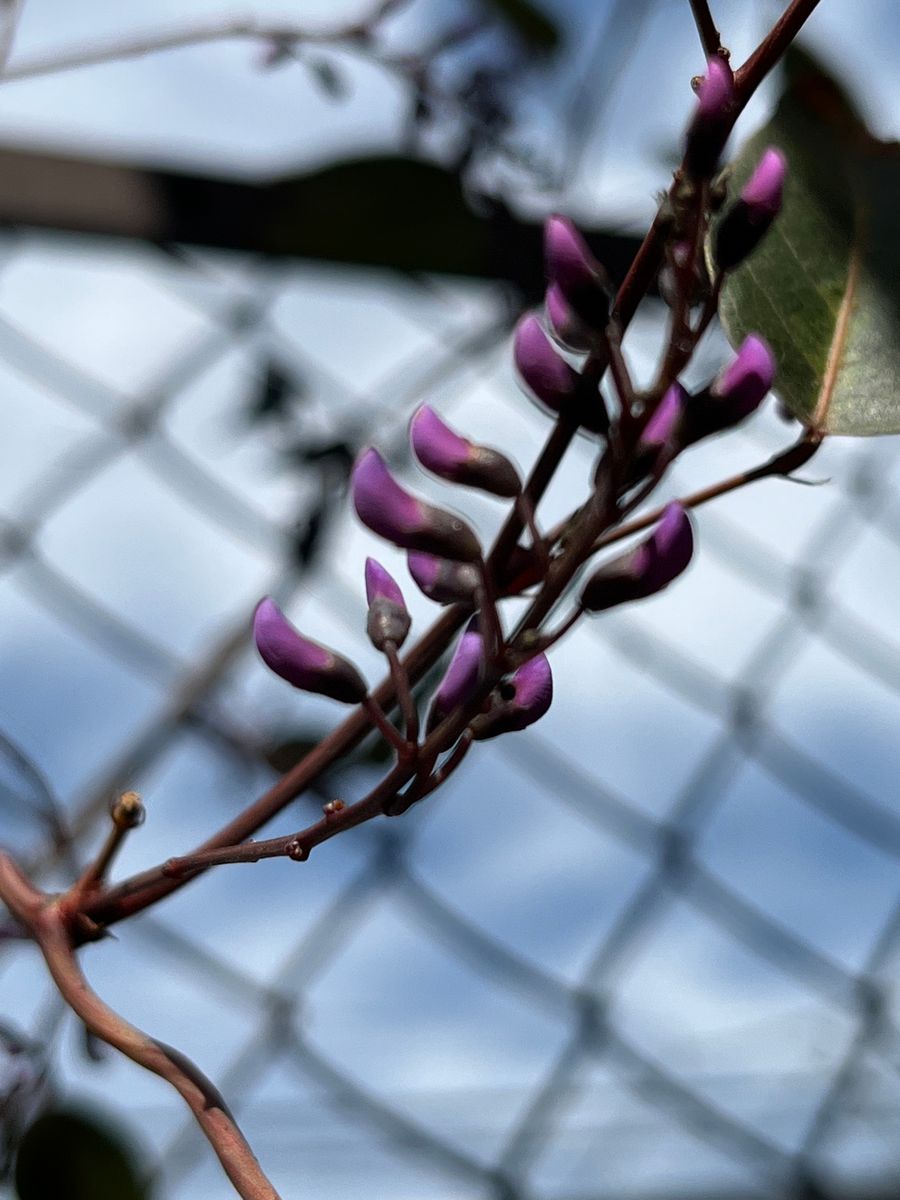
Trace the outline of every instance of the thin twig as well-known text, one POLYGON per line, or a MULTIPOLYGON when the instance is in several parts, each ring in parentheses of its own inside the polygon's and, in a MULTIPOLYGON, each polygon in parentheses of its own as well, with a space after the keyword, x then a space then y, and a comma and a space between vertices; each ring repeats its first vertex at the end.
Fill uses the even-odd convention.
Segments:
POLYGON ((722 47, 719 30, 717 28, 709 7, 708 0, 689 0, 694 19, 706 59, 722 54, 722 47))
POLYGON ((369 32, 393 10, 409 0, 389 0, 376 8, 369 18, 338 26, 317 30, 289 21, 273 21, 250 16, 225 18, 219 17, 177 24, 162 30, 156 29, 62 51, 51 52, 25 59, 8 67, 1 76, 4 82, 50 74, 78 68, 142 57, 155 53, 227 40, 248 40, 288 44, 326 44, 344 41, 357 41, 369 32))
POLYGON ((780 60, 803 26, 818 6, 821 0, 793 0, 769 33, 735 74, 735 86, 740 108, 744 107, 765 77, 780 60))
MULTIPOLYGON (((822 435, 806 429, 796 443, 754 468, 737 473, 715 484, 679 499, 679 503, 686 509, 695 509, 713 500, 753 483, 767 478, 782 477, 786 478, 810 460, 822 444, 822 435)), ((593 544, 590 554, 644 530, 657 523, 667 506, 662 505, 639 517, 620 525, 600 536, 593 544)))
POLYGON ((60 994, 92 1034, 172 1085, 182 1096, 212 1146, 235 1189, 244 1200, 279 1200, 278 1194, 264 1173, 218 1090, 187 1057, 142 1032, 119 1016, 91 989, 78 965, 61 908, 29 883, 6 855, 0 855, 0 897, 18 921, 28 929, 39 947, 60 994))

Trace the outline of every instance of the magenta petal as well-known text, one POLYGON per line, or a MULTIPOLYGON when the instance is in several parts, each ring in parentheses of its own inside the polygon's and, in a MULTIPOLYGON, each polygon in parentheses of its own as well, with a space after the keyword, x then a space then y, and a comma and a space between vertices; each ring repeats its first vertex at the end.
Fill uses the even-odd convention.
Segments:
POLYGON ((590 350, 596 340, 585 323, 576 315, 557 284, 550 284, 545 295, 545 313, 552 336, 561 344, 577 352, 584 352, 590 350))
POLYGON ((580 601, 585 611, 600 612, 620 604, 647 597, 667 587, 689 564, 693 551, 693 532, 688 514, 680 503, 674 502, 666 507, 653 533, 635 548, 601 567, 589 578, 582 591, 580 601))
POLYGON ((760 161, 741 193, 741 198, 751 210, 770 219, 774 218, 781 210, 788 161, 780 150, 770 147, 763 154, 760 161))
POLYGON ((413 451, 421 465, 442 477, 453 473, 466 463, 470 456, 470 443, 452 431, 428 405, 422 405, 413 416, 410 425, 410 440, 413 451))
POLYGON ((494 449, 476 444, 462 437, 449 428, 429 406, 423 404, 414 415, 410 424, 410 440, 413 451, 421 465, 444 480, 481 489, 495 495, 509 498, 519 493, 521 484, 517 471, 506 457, 494 449))
POLYGON ((686 569, 692 559, 694 540, 690 519, 684 507, 679 502, 672 502, 666 508, 648 543, 649 561, 642 580, 648 595, 664 588, 686 569))
POLYGON ((370 448, 361 454, 353 470, 351 483, 354 505, 361 520, 374 532, 390 541, 402 544, 399 539, 413 534, 421 525, 423 518, 423 505, 397 484, 377 450, 370 448))
POLYGON ((373 558, 367 557, 365 565, 365 580, 367 603, 371 605, 376 599, 387 599, 399 607, 405 608, 404 598, 398 584, 385 568, 373 558))
POLYGON ((471 724, 472 736, 477 740, 486 740, 504 733, 523 730, 533 724, 547 713, 553 699, 553 682, 549 662, 544 654, 538 654, 527 662, 515 672, 507 686, 512 689, 512 699, 497 701, 489 711, 476 717, 471 724))
POLYGON ((411 619, 399 587, 391 575, 375 559, 367 558, 365 572, 366 591, 369 608, 367 616, 367 633, 375 648, 384 652, 390 644, 395 650, 404 643, 411 625, 411 619))
POLYGON ((411 551, 408 555, 408 568, 413 579, 425 596, 441 605, 471 600, 480 582, 479 571, 471 564, 454 562, 424 553, 411 551))
POLYGON ((648 448, 656 448, 664 446, 674 438, 684 411, 686 396, 684 388, 677 382, 670 386, 641 434, 641 443, 648 448))
POLYGON ((771 389, 775 378, 776 366, 774 355, 765 340, 754 334, 749 334, 741 345, 735 358, 716 380, 711 390, 720 403, 727 406, 732 414, 732 424, 748 415, 756 409, 771 389))
POLYGON ((365 682, 353 664, 333 651, 303 636, 294 628, 271 598, 264 598, 257 607, 253 623, 254 640, 261 657, 270 669, 295 687, 312 693, 321 694, 345 703, 359 703, 368 692, 365 682))
POLYGON ((708 178, 715 171, 729 131, 735 99, 733 76, 731 70, 719 56, 713 56, 708 63, 707 72, 698 89, 698 103, 687 132, 685 151, 685 164, 689 173, 697 178, 708 178))
POLYGON ((377 534, 405 549, 421 550, 457 561, 475 561, 481 557, 481 547, 475 534, 467 524, 452 514, 417 499, 405 491, 393 478, 380 454, 373 447, 362 452, 355 465, 351 477, 351 488, 355 509, 362 522, 377 534))
POLYGON ((514 351, 515 363, 524 383, 539 400, 557 412, 577 394, 579 378, 575 371, 559 356, 534 313, 522 318, 517 325, 514 340, 514 351))
POLYGON ((478 683, 484 656, 483 640, 479 633, 470 630, 462 635, 448 669, 435 693, 428 717, 427 728, 429 732, 456 708, 467 701, 474 691, 478 683))
POLYGON ((732 71, 717 54, 708 60, 707 72, 698 89, 698 114, 705 119, 715 119, 724 115, 734 102, 734 85, 732 71))

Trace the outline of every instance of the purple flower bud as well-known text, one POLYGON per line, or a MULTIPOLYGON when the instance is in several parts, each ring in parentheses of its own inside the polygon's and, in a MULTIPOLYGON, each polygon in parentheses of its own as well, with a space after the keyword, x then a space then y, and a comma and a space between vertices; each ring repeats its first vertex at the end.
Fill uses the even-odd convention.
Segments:
POLYGON ((776 148, 769 148, 764 153, 754 172, 741 192, 740 197, 721 220, 715 234, 715 261, 721 271, 731 270, 749 256, 769 229, 781 209, 787 165, 784 155, 776 148))
POLYGON ((308 692, 324 695, 344 703, 358 704, 367 694, 367 686, 354 665, 340 655, 301 635, 290 623, 272 599, 267 597, 260 602, 254 615, 253 630, 256 647, 263 660, 270 669, 295 687, 308 692))
POLYGON ((434 695, 426 723, 426 732, 429 733, 458 706, 466 702, 475 690, 481 672, 484 656, 483 640, 480 634, 470 630, 462 635, 448 668, 434 695))
POLYGON ((577 352, 584 352, 591 349, 596 340, 582 321, 576 315, 557 284, 550 284, 545 295, 545 313, 550 331, 555 340, 565 347, 577 352))
POLYGON ((514 335, 514 359, 523 382, 536 398, 555 413, 578 420, 586 428, 596 432, 604 432, 608 423, 607 416, 598 392, 589 399, 586 397, 581 377, 557 353, 535 314, 528 314, 519 321, 514 335))
POLYGON ((688 173, 695 178, 702 179, 710 177, 715 170, 729 133, 735 98, 733 74, 730 68, 720 56, 716 55, 708 60, 707 73, 699 85, 697 107, 686 134, 685 165, 688 173))
POLYGON ((558 215, 553 215, 546 220, 544 231, 544 248, 546 271, 549 283, 558 288, 563 298, 578 317, 589 325, 605 325, 608 317, 612 290, 605 272, 590 250, 581 234, 570 220, 558 215))
POLYGON ((711 389, 712 395, 731 410, 733 423, 746 417, 756 409, 771 389, 776 373, 776 364, 774 356, 768 344, 758 335, 750 334, 745 339, 733 360, 714 382, 711 389))
POLYGON ((471 724, 474 740, 486 740, 504 733, 523 730, 544 716, 550 706, 553 696, 553 683, 549 662, 544 654, 538 654, 520 667, 500 690, 495 703, 488 712, 475 718, 471 724))
POLYGON ((377 534, 405 549, 421 550, 457 561, 473 561, 480 558, 481 549, 476 536, 470 527, 458 517, 418 499, 407 492, 394 480, 380 454, 372 447, 360 454, 352 472, 351 487, 356 512, 364 524, 377 534))
POLYGON ((453 432, 429 406, 423 404, 413 416, 410 425, 410 441, 414 453, 420 463, 439 477, 448 481, 474 487, 502 497, 514 497, 522 488, 517 471, 509 460, 496 450, 475 444, 453 432))
POLYGON ((723 370, 710 387, 691 398, 686 410, 684 440, 686 445, 731 427, 743 420, 756 409, 771 389, 776 374, 776 364, 771 349, 761 337, 752 333, 744 341, 732 362, 723 370))
POLYGON ((604 565, 589 578, 581 594, 580 603, 588 612, 599 612, 624 602, 644 598, 664 589, 685 570, 693 554, 693 534, 687 511, 675 501, 666 507, 658 524, 650 537, 632 550, 604 565))
POLYGON ((675 443, 685 406, 686 393, 683 387, 677 382, 670 386, 642 432, 640 439, 640 447, 648 451, 655 452, 675 443))
POLYGON ((787 162, 783 153, 775 147, 769 147, 764 152, 756 168, 741 193, 741 198, 751 210, 760 214, 764 213, 771 219, 778 215, 782 206, 783 192, 787 169, 787 162))
POLYGON ((394 579, 377 561, 370 557, 366 559, 365 572, 366 595, 369 607, 367 621, 367 633, 373 645, 379 650, 384 650, 388 642, 399 648, 405 640, 411 624, 411 619, 399 587, 394 579))
POLYGON ((441 605, 471 600, 481 581, 479 571, 470 563, 459 563, 420 552, 409 552, 407 561, 411 576, 425 596, 441 605))

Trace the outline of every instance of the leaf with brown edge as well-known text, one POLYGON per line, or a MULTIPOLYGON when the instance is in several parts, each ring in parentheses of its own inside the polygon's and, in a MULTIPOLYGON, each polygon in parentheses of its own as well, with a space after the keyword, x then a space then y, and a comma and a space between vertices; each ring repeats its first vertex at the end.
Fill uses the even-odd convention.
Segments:
POLYGON ((779 147, 789 160, 783 211, 755 253, 726 279, 719 314, 730 341, 737 346, 749 332, 759 332, 770 342, 779 364, 775 390, 793 415, 817 432, 861 436, 900 432, 900 144, 880 142, 869 133, 846 93, 808 56, 795 52, 788 64, 786 89, 770 122, 744 146, 733 167, 730 193, 738 193, 767 145, 779 147))

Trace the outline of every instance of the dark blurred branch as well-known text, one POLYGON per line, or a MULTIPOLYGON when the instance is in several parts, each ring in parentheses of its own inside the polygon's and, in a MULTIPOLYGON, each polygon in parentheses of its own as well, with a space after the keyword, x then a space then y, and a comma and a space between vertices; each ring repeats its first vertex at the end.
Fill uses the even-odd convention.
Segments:
POLYGON ((323 45, 364 40, 371 36, 380 22, 394 11, 408 4, 410 0, 382 0, 366 18, 338 26, 317 30, 289 21, 275 21, 249 16, 234 18, 217 17, 178 24, 161 30, 156 29, 123 37, 34 56, 13 64, 2 73, 2 81, 6 82, 149 55, 155 53, 218 41, 243 40, 290 46, 297 44, 323 45))
POLYGON ((703 49, 707 59, 721 53, 722 47, 719 33, 709 7, 708 0, 689 0, 694 19, 703 49))

